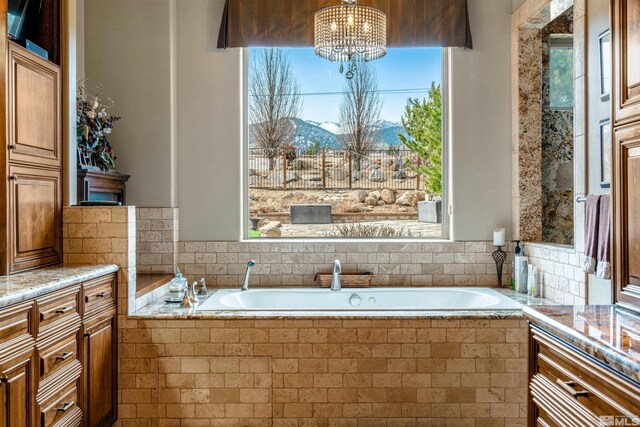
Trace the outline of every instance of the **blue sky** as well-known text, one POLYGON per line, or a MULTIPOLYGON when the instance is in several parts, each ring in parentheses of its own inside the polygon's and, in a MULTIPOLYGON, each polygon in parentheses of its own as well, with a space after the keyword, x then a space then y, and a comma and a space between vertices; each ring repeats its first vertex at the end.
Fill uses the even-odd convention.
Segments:
MULTIPOLYGON (((424 89, 430 87, 432 80, 440 85, 442 78, 442 50, 438 48, 397 48, 388 50, 386 56, 373 62, 379 81, 379 90, 389 90, 408 89, 402 93, 388 94, 381 93, 382 104, 381 119, 395 122, 399 122, 408 98, 425 97, 427 92, 414 89, 419 88, 424 89)), ((303 119, 320 122, 337 121, 341 95, 326 93, 341 92, 346 78, 339 71, 340 63, 316 57, 312 48, 288 48, 288 52, 292 67, 300 85, 303 96, 303 119)), ((260 50, 260 48, 252 48, 250 54, 260 50)))

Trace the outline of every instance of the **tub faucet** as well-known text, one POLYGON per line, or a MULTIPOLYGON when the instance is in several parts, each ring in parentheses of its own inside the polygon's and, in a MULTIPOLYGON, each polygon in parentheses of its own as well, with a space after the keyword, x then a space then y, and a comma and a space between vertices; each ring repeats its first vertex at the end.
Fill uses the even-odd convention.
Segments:
POLYGON ((241 291, 247 291, 249 288, 249 281, 251 270, 256 264, 256 262, 252 260, 250 260, 247 264, 247 266, 244 281, 242 286, 241 291))
POLYGON ((332 277, 331 286, 331 291, 340 291, 341 289, 340 277, 341 271, 341 266, 340 261, 336 259, 334 262, 332 277))

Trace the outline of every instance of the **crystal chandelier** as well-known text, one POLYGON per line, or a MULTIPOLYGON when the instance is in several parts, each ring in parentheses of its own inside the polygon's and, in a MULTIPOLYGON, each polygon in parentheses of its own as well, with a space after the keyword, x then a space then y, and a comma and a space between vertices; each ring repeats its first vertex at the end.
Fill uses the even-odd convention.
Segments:
MULTIPOLYGON (((356 68, 356 61, 369 61, 381 58, 386 55, 386 13, 371 7, 357 5, 357 0, 342 0, 341 4, 325 7, 315 12, 315 38, 314 42, 315 52, 320 57, 333 61, 349 62, 346 78, 352 79, 356 68)), ((340 72, 344 72, 344 67, 341 63, 340 72)))

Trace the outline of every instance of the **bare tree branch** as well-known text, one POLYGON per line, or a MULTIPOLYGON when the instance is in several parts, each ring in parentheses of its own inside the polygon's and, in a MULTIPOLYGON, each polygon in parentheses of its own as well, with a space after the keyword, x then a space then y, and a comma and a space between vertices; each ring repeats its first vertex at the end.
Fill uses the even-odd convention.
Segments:
POLYGON ((292 119, 300 116, 302 109, 302 102, 299 85, 293 73, 289 58, 283 50, 271 48, 262 50, 258 56, 252 59, 251 63, 249 85, 249 115, 250 127, 249 133, 250 141, 256 146, 265 150, 267 156, 270 160, 270 168, 273 169, 274 161, 279 154, 279 150, 293 141, 296 134, 296 122, 292 119))
POLYGON ((361 160, 368 150, 376 147, 380 132, 376 125, 379 120, 382 104, 378 91, 378 80, 375 71, 369 63, 359 63, 353 78, 345 82, 344 93, 339 112, 339 120, 342 134, 339 140, 340 145, 354 154, 356 170, 360 170, 361 160))

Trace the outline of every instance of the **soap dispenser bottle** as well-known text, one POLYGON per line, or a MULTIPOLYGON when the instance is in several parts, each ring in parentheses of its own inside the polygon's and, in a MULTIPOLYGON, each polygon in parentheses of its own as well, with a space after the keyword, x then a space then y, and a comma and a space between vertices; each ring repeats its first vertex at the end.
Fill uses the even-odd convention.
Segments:
POLYGON ((511 287, 513 291, 518 289, 517 285, 519 281, 519 271, 520 257, 522 254, 522 249, 520 246, 520 240, 513 240, 512 242, 517 244, 514 251, 514 256, 512 261, 511 278, 511 287))

